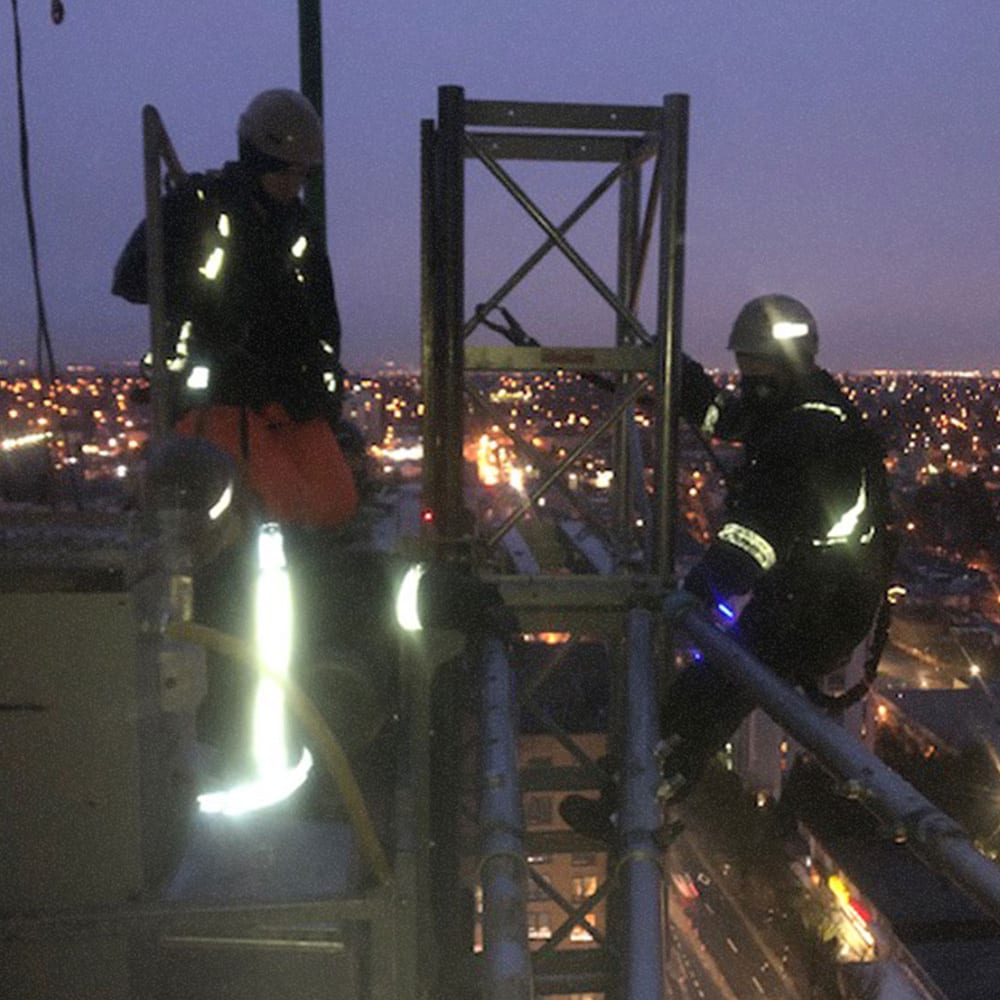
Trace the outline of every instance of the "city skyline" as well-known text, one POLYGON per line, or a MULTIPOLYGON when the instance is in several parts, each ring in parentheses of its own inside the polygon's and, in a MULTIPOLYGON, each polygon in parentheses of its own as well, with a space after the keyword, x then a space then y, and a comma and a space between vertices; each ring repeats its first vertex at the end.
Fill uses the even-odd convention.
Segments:
MULTIPOLYGON (((902 965, 944 996, 952 988, 994 982, 995 940, 970 900, 922 868, 859 808, 792 766, 788 741, 749 730, 718 769, 708 805, 684 815, 683 839, 671 844, 671 884, 685 895, 671 903, 672 953, 708 953, 716 982, 751 996, 739 983, 751 976, 769 996, 784 981, 808 983, 823 969, 830 977, 847 970, 877 978, 902 965), (808 915, 819 908, 836 940, 822 967, 810 960, 808 915), (810 835, 785 838, 774 808, 787 794, 810 835), (915 878, 928 887, 918 898, 897 888, 915 878), (978 955, 966 968, 947 947, 978 955), (759 868, 769 889, 765 898, 750 873, 759 868), (851 838, 842 837, 843 816, 852 807, 851 838), (712 884, 729 884, 723 901, 712 884)), ((996 758, 983 751, 970 711, 995 722, 987 689, 1000 670, 997 574, 1000 550, 993 496, 1000 471, 1000 376, 991 379, 883 377, 845 379, 845 388, 865 417, 893 434, 886 441, 901 530, 901 549, 892 589, 894 628, 872 696, 871 734, 883 765, 890 765, 960 825, 984 856, 995 859, 999 844, 993 811, 972 809, 973 800, 993 801, 996 758)), ((46 490, 52 511, 73 512, 66 537, 102 553, 128 542, 149 425, 149 409, 134 392, 139 380, 134 372, 124 376, 81 375, 56 387, 35 377, 0 378, 1 422, 9 433, 0 450, 0 493, 10 505, 2 533, 8 560, 34 567, 56 565, 67 551, 51 542, 56 522, 35 520, 30 490, 46 490), (39 524, 50 543, 39 546, 39 524)), ((601 390, 573 373, 481 376, 496 415, 469 420, 464 455, 478 484, 479 512, 496 524, 541 472, 514 460, 509 440, 517 431, 548 455, 565 455, 573 431, 591 426, 605 404, 601 390)), ((423 406, 418 377, 358 379, 344 406, 349 416, 364 425, 379 509, 394 532, 400 530, 405 506, 418 524, 419 436, 423 406)), ((604 863, 569 837, 556 806, 567 785, 545 783, 555 767, 564 774, 578 763, 560 739, 530 732, 518 760, 532 777, 523 787, 526 844, 544 844, 525 853, 539 887, 548 883, 577 907, 598 894, 604 863)), ((572 633, 547 629, 526 634, 514 648, 533 652, 515 667, 519 677, 536 670, 531 698, 566 731, 592 719, 605 670, 602 639, 569 643, 572 633)), ((567 550, 558 538, 576 539, 573 501, 554 496, 520 523, 521 546, 508 553, 518 573, 562 581, 567 550), (527 551, 540 557, 534 572, 517 563, 527 551)), ((679 455, 682 538, 706 542, 723 498, 722 480, 698 442, 689 436, 679 455)), ((593 510, 609 512, 608 440, 602 437, 567 474, 568 494, 596 501, 593 510)), ((562 915, 544 890, 526 898, 527 936, 531 948, 556 938, 562 915)), ((568 937, 570 947, 589 947, 607 925, 601 907, 568 937)), ((640 433, 650 433, 650 421, 638 419, 640 433)))
MULTIPOLYGON (((695 6, 559 1, 494 6, 435 3, 323 8, 328 225, 344 331, 344 362, 354 370, 375 370, 391 358, 408 367, 419 357, 419 122, 435 116, 438 86, 459 84, 471 98, 655 105, 672 92, 692 97, 683 340, 688 351, 713 366, 727 366, 727 329, 743 301, 764 291, 783 290, 806 300, 819 319, 822 364, 836 372, 879 369, 993 370, 1000 316, 995 284, 1000 268, 999 191, 992 173, 1000 154, 995 55, 1000 9, 983 2, 919 8, 893 0, 876 5, 769 2, 738 12, 716 0, 695 6)), ((145 312, 110 297, 113 261, 142 212, 140 112, 146 102, 158 106, 186 167, 205 170, 235 155, 235 121, 253 92, 298 81, 298 44, 295 11, 224 1, 200 10, 196 30, 183 7, 141 12, 67 2, 64 24, 52 25, 46 4, 22 11, 24 86, 42 286, 57 364, 116 362, 143 354, 149 334, 145 312)), ((509 305, 542 343, 611 342, 610 314, 577 276, 557 262, 509 305)), ((481 184, 469 167, 469 186, 486 223, 470 218, 469 247, 490 246, 490 260, 468 266, 467 311, 542 239, 514 205, 481 184)), ((36 321, 20 184, 10 183, 1 191, 5 265, 0 283, 0 350, 33 359, 36 321)), ((516 162, 511 168, 555 219, 589 190, 595 177, 583 170, 555 181, 516 162)), ((0 152, 8 178, 18 177, 17 101, 12 58, 0 81, 0 152)), ((592 228, 573 235, 583 250, 607 248, 613 198, 592 228)))

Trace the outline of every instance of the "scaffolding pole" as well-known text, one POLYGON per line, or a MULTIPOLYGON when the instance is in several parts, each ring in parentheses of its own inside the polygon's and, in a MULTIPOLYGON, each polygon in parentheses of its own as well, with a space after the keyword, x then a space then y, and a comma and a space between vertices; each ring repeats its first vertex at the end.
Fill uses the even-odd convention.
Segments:
POLYGON ((707 658, 730 678, 747 690, 761 707, 826 768, 842 779, 849 793, 885 823, 898 843, 906 843, 917 856, 975 900, 994 920, 1000 923, 1000 868, 979 853, 960 826, 872 754, 864 746, 812 704, 801 693, 780 679, 732 637, 714 626, 691 595, 676 592, 664 604, 665 613, 695 641, 707 658))
POLYGON ((483 895, 483 939, 485 963, 485 994, 488 1000, 529 1000, 533 996, 531 959, 528 945, 526 911, 526 870, 523 853, 523 827, 516 741, 517 702, 513 689, 513 678, 503 644, 497 638, 488 638, 483 643, 481 698, 482 745, 480 765, 480 825, 482 833, 482 857, 480 872, 483 895))
POLYGON ((627 616, 626 633, 628 652, 626 667, 626 730, 623 751, 621 836, 622 852, 617 865, 624 881, 626 922, 625 993, 628 1000, 661 1000, 664 984, 662 943, 663 937, 662 851, 656 845, 656 834, 660 824, 660 812, 656 797, 659 775, 654 753, 659 738, 656 672, 653 655, 653 615, 648 611, 634 608, 627 616))
POLYGON ((166 366, 167 344, 164 262, 165 254, 161 198, 162 192, 161 159, 165 150, 171 148, 157 108, 147 104, 142 111, 142 122, 146 219, 146 263, 150 328, 151 363, 150 380, 152 408, 152 431, 154 439, 162 439, 169 429, 169 415, 168 374, 166 366))

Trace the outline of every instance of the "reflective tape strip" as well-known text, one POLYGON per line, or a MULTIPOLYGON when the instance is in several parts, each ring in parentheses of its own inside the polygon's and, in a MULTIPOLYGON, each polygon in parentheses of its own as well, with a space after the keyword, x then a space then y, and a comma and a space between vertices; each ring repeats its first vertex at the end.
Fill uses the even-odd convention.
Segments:
MULTIPOLYGON (((866 472, 862 471, 860 487, 855 501, 851 507, 847 509, 829 529, 824 539, 817 539, 813 540, 813 545, 833 545, 847 543, 857 529, 861 516, 867 508, 867 481, 866 472)), ((871 537, 871 531, 866 537, 861 539, 862 543, 867 543, 871 537)))
POLYGON ((225 257, 225 251, 220 247, 216 247, 198 270, 207 280, 214 281, 222 269, 223 262, 225 257))
POLYGON ((856 531, 860 517, 867 507, 867 489, 866 474, 862 472, 861 481, 855 502, 848 510, 844 512, 838 520, 830 529, 827 534, 827 539, 844 538, 856 531))
POLYGON ((776 564, 777 558, 773 546, 761 535, 749 528, 736 522, 726 522, 718 533, 718 539, 726 542, 746 552, 765 571, 770 569, 776 564))
POLYGON ((421 631, 423 627, 420 618, 418 600, 420 581, 426 570, 426 566, 422 564, 417 564, 408 568, 397 592, 395 607, 397 623, 403 631, 412 632, 421 631))
POLYGON ((198 365, 193 368, 186 382, 186 387, 191 390, 196 391, 204 390, 208 388, 210 379, 210 369, 206 366, 198 365))
POLYGON ((46 431, 47 432, 31 432, 19 436, 3 439, 0 443, 0 449, 6 452, 28 447, 32 445, 41 443, 52 438, 54 433, 46 431))
POLYGON ((707 407, 700 429, 703 433, 710 436, 713 435, 720 416, 720 407, 714 402, 707 407))
POLYGON ((847 419, 847 413, 843 408, 833 405, 814 401, 804 403, 797 407, 796 409, 827 413, 836 416, 840 422, 844 423, 847 419))
POLYGON ((779 321, 772 325, 772 338, 780 341, 796 339, 806 337, 809 333, 809 326, 807 323, 784 321, 779 321))

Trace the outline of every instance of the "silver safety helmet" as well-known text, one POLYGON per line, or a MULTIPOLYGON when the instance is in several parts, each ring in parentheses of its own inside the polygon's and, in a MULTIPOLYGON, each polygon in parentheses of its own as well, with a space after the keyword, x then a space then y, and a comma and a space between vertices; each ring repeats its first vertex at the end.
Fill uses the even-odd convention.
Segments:
POLYGON ((298 91, 278 88, 266 90, 257 95, 250 103, 239 119, 238 135, 241 145, 247 143, 266 156, 290 164, 311 167, 323 163, 323 132, 321 119, 310 101, 298 91))
POLYGON ((768 294, 754 299, 743 306, 735 321, 729 338, 728 347, 732 352, 783 360, 799 367, 811 365, 818 349, 818 338, 816 322, 810 311, 798 300, 784 294, 768 294))

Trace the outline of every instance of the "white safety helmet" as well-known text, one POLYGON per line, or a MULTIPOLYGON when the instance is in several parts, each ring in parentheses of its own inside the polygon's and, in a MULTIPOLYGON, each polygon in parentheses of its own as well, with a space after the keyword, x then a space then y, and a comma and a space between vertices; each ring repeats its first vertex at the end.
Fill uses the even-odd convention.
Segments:
POLYGON ((263 91, 252 100, 239 119, 238 134, 241 150, 248 144, 257 153, 283 163, 307 167, 317 166, 323 162, 323 132, 321 119, 310 101, 298 91, 280 88, 263 91))
POLYGON ((799 367, 811 365, 818 349, 818 337, 815 319, 809 310, 798 300, 783 294, 769 294, 751 300, 741 310, 734 323, 727 347, 735 353, 766 357, 787 362, 799 367))

